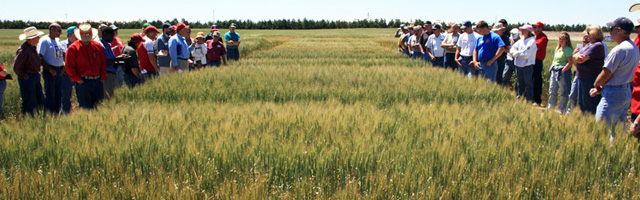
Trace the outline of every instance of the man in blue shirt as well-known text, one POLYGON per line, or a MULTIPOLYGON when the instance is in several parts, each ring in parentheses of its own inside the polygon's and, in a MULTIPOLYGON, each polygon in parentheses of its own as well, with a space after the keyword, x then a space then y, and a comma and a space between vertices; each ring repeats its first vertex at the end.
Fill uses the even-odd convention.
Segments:
POLYGON ((169 39, 169 55, 174 68, 184 71, 187 71, 189 68, 189 61, 188 63, 189 55, 189 47, 187 44, 185 37, 188 37, 187 29, 190 27, 183 23, 179 23, 176 27, 177 31, 177 34, 173 36, 169 39))
POLYGON ((497 66, 496 61, 504 51, 504 43, 498 34, 491 32, 488 25, 486 21, 479 21, 476 27, 481 35, 477 40, 471 65, 475 67, 487 80, 487 81, 496 82, 497 66))
POLYGON ((226 33, 224 37, 225 37, 225 42, 227 46, 227 60, 239 60, 239 56, 240 56, 238 48, 241 42, 240 36, 239 34, 235 32, 236 27, 235 23, 232 23, 229 28, 229 32, 226 33))
POLYGON ((171 31, 173 27, 169 22, 165 22, 162 27, 162 30, 163 34, 156 40, 158 53, 157 62, 158 67, 160 72, 160 74, 165 74, 170 73, 171 59, 172 58, 168 55, 169 53, 169 46, 168 44, 171 37, 171 31))
POLYGON ((117 71, 117 67, 113 64, 115 64, 116 58, 110 44, 113 41, 115 34, 114 30, 110 27, 106 26, 100 30, 102 34, 100 41, 104 48, 106 60, 106 66, 107 78, 104 82, 104 89, 107 99, 114 95, 114 91, 117 86, 117 77, 116 75, 117 71))
POLYGON ((60 41, 59 37, 61 34, 61 26, 56 23, 49 24, 49 35, 41 38, 37 46, 37 49, 42 61, 43 70, 42 74, 44 82, 45 92, 45 105, 48 111, 55 114, 59 113, 61 108, 62 90, 62 77, 64 65, 64 50, 65 48, 60 41))

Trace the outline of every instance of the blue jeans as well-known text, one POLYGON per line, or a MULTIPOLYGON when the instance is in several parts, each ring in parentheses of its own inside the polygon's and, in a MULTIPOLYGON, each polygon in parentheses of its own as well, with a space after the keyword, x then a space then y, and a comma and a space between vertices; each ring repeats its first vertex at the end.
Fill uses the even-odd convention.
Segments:
POLYGON ((596 114, 596 121, 604 120, 607 126, 610 130, 610 137, 613 138, 614 136, 615 125, 618 123, 623 123, 623 130, 626 130, 626 118, 631 102, 631 83, 627 83, 619 86, 607 86, 605 85, 602 91, 602 97, 597 107, 596 114))
POLYGON ((600 101, 601 97, 601 95, 596 95, 595 97, 591 97, 589 93, 590 89, 593 88, 594 82, 595 82, 595 78, 591 79, 587 78, 578 78, 576 84, 577 89, 576 90, 577 103, 580 107, 580 108, 583 112, 587 112, 592 114, 596 114, 596 109, 600 101))
POLYGON ((423 57, 423 54, 420 52, 414 51, 412 55, 412 59, 419 59, 423 57))
POLYGON ((494 62, 490 65, 488 65, 488 62, 479 62, 480 64, 480 74, 482 74, 487 80, 487 82, 496 82, 497 64, 498 63, 494 62))
POLYGON ((549 86, 549 90, 548 109, 552 109, 556 107, 558 96, 560 96, 560 101, 558 105, 558 113, 564 113, 567 107, 568 98, 570 90, 571 84, 571 70, 564 73, 560 72, 565 66, 551 66, 549 72, 550 70, 549 86))
POLYGON ((45 100, 40 80, 42 79, 39 73, 32 73, 27 75, 30 77, 26 80, 21 78, 18 78, 22 100, 22 114, 29 114, 33 115, 36 108, 44 105, 45 100))
MULTIPOLYGON (((443 67, 444 57, 436 57, 435 60, 431 60, 430 57, 429 60, 433 67, 443 67)), ((427 56, 429 57, 431 56, 427 56)))
POLYGON ((517 83, 518 81, 517 88, 518 86, 517 93, 518 97, 522 98, 524 95, 524 98, 528 101, 533 101, 533 81, 532 77, 533 69, 533 65, 528 65, 530 66, 520 67, 514 67, 517 69, 515 69, 517 76, 517 83))
POLYGON ((495 62, 497 63, 496 77, 496 81, 498 84, 502 84, 503 82, 503 78, 502 80, 503 75, 504 67, 505 69, 506 55, 505 57, 503 53, 503 56, 499 57, 495 62))
POLYGON ((411 55, 409 51, 407 50, 402 50, 402 53, 407 56, 411 57, 411 55))
POLYGON ((575 76, 571 84, 571 87, 569 95, 569 101, 567 111, 567 115, 577 104, 577 81, 578 77, 576 76, 575 76))
POLYGON ((59 113, 61 109, 62 91, 62 68, 51 68, 55 70, 56 74, 55 76, 50 73, 49 70, 42 70, 42 76, 44 81, 45 99, 45 105, 48 111, 55 114, 59 113))
POLYGON ((124 80, 127 86, 131 88, 133 88, 138 85, 142 83, 142 80, 137 78, 135 75, 131 74, 125 74, 124 76, 124 80))
POLYGON ((239 50, 237 49, 232 49, 226 48, 227 52, 226 57, 227 55, 227 60, 233 60, 238 61, 240 56, 239 50))
POLYGON ((104 99, 105 94, 103 85, 102 81, 98 79, 94 80, 83 79, 84 83, 82 84, 76 83, 76 93, 80 108, 88 109, 92 109, 96 107, 99 102, 104 99))
POLYGON ((511 84, 511 79, 516 69, 514 62, 514 60, 506 60, 506 65, 504 69, 503 68, 502 80, 502 84, 506 86, 511 84))
POLYGON ((446 68, 450 68, 455 71, 458 67, 458 66, 455 60, 455 53, 445 53, 444 66, 446 68))
POLYGON ((65 73, 66 74, 63 74, 61 78, 62 82, 61 87, 61 103, 62 108, 61 113, 66 114, 70 113, 71 105, 71 99, 73 87, 74 83, 71 80, 69 76, 65 73))
POLYGON ((124 84, 124 74, 123 67, 121 66, 117 66, 116 76, 117 78, 117 87, 115 88, 119 88, 123 86, 124 84))
POLYGON ((541 60, 536 59, 533 72, 534 92, 534 102, 540 104, 541 104, 542 84, 543 84, 542 75, 543 65, 543 61, 541 60))
POLYGON ((3 111, 2 113, 3 109, 2 111, 3 98, 7 83, 6 84, 6 80, 2 79, 4 80, 0 80, 0 115, 2 115, 3 111))
POLYGON ((218 61, 207 61, 207 66, 212 66, 219 67, 221 64, 221 60, 216 60, 218 61))
POLYGON ((462 68, 466 69, 464 71, 466 75, 470 78, 471 78, 476 75, 477 75, 477 71, 478 71, 475 67, 470 65, 470 63, 472 60, 473 59, 468 59, 462 58, 464 59, 461 59, 462 68))

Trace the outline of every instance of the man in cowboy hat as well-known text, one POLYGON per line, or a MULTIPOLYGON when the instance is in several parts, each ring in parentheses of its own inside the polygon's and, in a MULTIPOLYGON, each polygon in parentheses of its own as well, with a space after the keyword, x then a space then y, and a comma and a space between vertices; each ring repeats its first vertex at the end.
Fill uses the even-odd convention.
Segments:
POLYGON ((22 114, 29 114, 33 115, 36 107, 44 105, 45 100, 40 81, 40 72, 41 60, 36 49, 36 45, 38 44, 40 37, 45 34, 32 26, 23 30, 24 33, 19 36, 19 40, 27 40, 18 48, 14 63, 14 70, 18 76, 18 80, 20 87, 20 91, 22 99, 22 114))
POLYGON ((48 111, 55 114, 59 113, 61 108, 62 92, 62 76, 64 65, 64 50, 65 48, 60 41, 59 38, 61 34, 61 26, 56 23, 49 24, 49 35, 40 39, 37 48, 38 52, 40 55, 43 68, 42 75, 44 81, 45 95, 45 105, 48 111))
POLYGON ((240 36, 241 35, 235 32, 236 28, 236 24, 232 23, 229 28, 229 32, 226 33, 224 37, 225 37, 225 42, 227 46, 227 60, 239 60, 239 56, 240 56, 238 48, 241 42, 240 36))
POLYGON ((89 24, 81 24, 75 31, 76 38, 80 38, 80 41, 74 42, 67 51, 67 55, 65 59, 66 67, 67 72, 72 81, 76 83, 76 93, 80 108, 93 109, 104 97, 104 89, 102 81, 107 78, 106 69, 106 62, 105 51, 100 43, 94 40, 98 35, 98 31, 89 24))
MULTIPOLYGON (((66 114, 70 112, 71 106, 71 99, 73 86, 74 84, 73 83, 66 72, 63 67, 62 79, 61 94, 62 97, 61 102, 62 102, 61 113, 66 114)), ((67 40, 65 40, 61 42, 64 48, 65 54, 65 58, 66 56, 66 52, 70 45, 74 42, 78 40, 75 35, 74 32, 77 27, 76 26, 72 26, 66 29, 67 36, 67 40)))
POLYGON ((189 55, 189 46, 187 43, 185 38, 189 37, 189 33, 187 32, 189 27, 183 23, 180 23, 176 26, 177 30, 177 34, 169 39, 169 54, 171 57, 171 62, 173 63, 174 71, 182 70, 184 72, 189 69, 189 61, 188 63, 189 55))

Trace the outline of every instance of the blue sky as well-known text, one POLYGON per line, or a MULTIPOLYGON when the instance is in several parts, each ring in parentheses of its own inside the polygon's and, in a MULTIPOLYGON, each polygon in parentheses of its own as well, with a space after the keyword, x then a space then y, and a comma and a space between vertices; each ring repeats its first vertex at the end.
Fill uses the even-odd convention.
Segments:
POLYGON ((315 19, 344 20, 365 19, 369 13, 370 18, 399 19, 406 21, 413 19, 428 19, 433 21, 438 20, 458 22, 464 20, 478 21, 482 19, 492 23, 497 19, 505 18, 509 22, 531 22, 540 21, 552 24, 597 24, 602 25, 618 17, 624 16, 634 20, 640 16, 640 11, 628 12, 629 7, 640 0, 631 1, 627 0, 611 0, 596 4, 592 1, 540 0, 532 1, 501 1, 495 0, 473 1, 468 0, 444 1, 437 3, 430 1, 352 0, 328 0, 320 1, 274 0, 270 1, 258 0, 217 1, 197 0, 186 1, 176 0, 129 1, 119 0, 106 1, 78 0, 56 1, 33 0, 26 2, 13 0, 5 0, 0 10, 0 20, 14 20, 18 19, 27 20, 48 21, 59 20, 64 21, 103 20, 114 21, 146 19, 148 20, 182 18, 191 21, 211 21, 215 15, 215 20, 238 19, 250 19, 255 21, 271 19, 315 19))

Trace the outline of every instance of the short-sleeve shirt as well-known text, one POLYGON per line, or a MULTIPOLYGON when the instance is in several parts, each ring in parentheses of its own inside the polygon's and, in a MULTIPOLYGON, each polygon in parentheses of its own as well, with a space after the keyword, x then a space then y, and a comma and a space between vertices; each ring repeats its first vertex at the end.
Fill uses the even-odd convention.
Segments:
POLYGON ((473 52, 476 45, 477 39, 473 33, 470 34, 464 33, 459 37, 457 44, 456 44, 460 49, 460 55, 463 56, 473 56, 473 52))
POLYGON ((421 48, 422 48, 421 46, 413 47, 412 46, 417 43, 418 43, 418 39, 416 35, 412 35, 411 37, 410 35, 408 42, 409 48, 413 49, 411 50, 415 52, 418 51, 416 52, 421 52, 421 48))
MULTIPOLYGON (((157 45, 157 49, 158 51, 165 50, 168 52, 169 48, 168 42, 169 42, 170 37, 168 37, 163 34, 156 40, 157 45)), ((157 62, 158 66, 167 67, 171 66, 170 65, 171 59, 170 55, 165 55, 167 56, 158 56, 157 58, 157 62)))
POLYGON ((495 33, 491 32, 487 35, 484 35, 479 37, 476 44, 475 49, 478 50, 478 61, 484 61, 492 59, 496 54, 498 50, 500 47, 504 47, 505 45, 501 38, 495 33))
POLYGON ((640 53, 637 46, 630 40, 625 40, 615 47, 614 47, 610 53, 606 58, 603 68, 607 69, 613 73, 611 77, 605 85, 613 85, 613 86, 625 84, 631 82, 633 78, 633 72, 640 61, 640 53))
MULTIPOLYGON (((502 36, 500 36, 502 40, 505 45, 505 48, 512 45, 511 42, 511 40, 509 36, 510 35, 509 32, 504 31, 502 36)), ((507 54, 505 49, 505 54, 504 52, 500 57, 500 59, 506 59, 506 57, 508 54, 508 52, 507 54)))
POLYGON ((590 59, 581 64, 576 64, 576 75, 578 78, 589 79, 596 79, 601 72, 604 61, 605 56, 604 47, 600 41, 596 41, 588 44, 581 49, 579 53, 588 57, 590 59))
POLYGON ((207 56, 206 54, 207 61, 220 61, 222 56, 226 55, 226 48, 225 50, 224 45, 221 41, 216 41, 215 43, 213 39, 206 41, 207 47, 207 56))
MULTIPOLYGON (((459 38, 459 34, 457 33, 450 33, 445 36, 444 43, 451 44, 457 44, 458 38, 459 38)), ((445 49, 445 53, 455 53, 455 50, 452 51, 450 50, 445 49)))
POLYGON ((571 58, 573 55, 573 50, 571 47, 567 46, 564 47, 564 48, 558 51, 555 51, 553 60, 552 65, 557 66, 565 66, 568 62, 568 58, 571 58))
POLYGON ((131 69, 135 69, 139 70, 139 66, 138 57, 135 49, 132 47, 128 45, 122 50, 122 54, 126 54, 130 56, 131 57, 127 59, 126 58, 124 62, 123 69, 124 73, 128 75, 133 75, 133 73, 131 69))
POLYGON ((429 48, 434 57, 443 57, 445 52, 444 53, 444 48, 441 47, 441 44, 444 39, 444 35, 443 34, 439 34, 437 37, 435 34, 433 34, 429 36, 429 37, 426 44, 425 43, 425 48, 429 48))
POLYGON ((154 54, 154 41, 149 38, 145 36, 144 38, 144 42, 139 44, 138 48, 136 50, 138 54, 139 61, 140 67, 141 70, 152 71, 156 71, 151 62, 149 58, 148 54, 154 54))
MULTIPOLYGON (((224 37, 225 41, 231 41, 229 40, 236 41, 241 41, 240 36, 241 35, 236 32, 232 33, 231 32, 227 32, 224 37)), ((238 46, 231 46, 227 45, 227 49, 238 49, 238 46)))
POLYGON ((43 59, 50 65, 59 67, 64 65, 64 52, 66 48, 64 47, 58 38, 53 39, 48 36, 43 36, 39 41, 37 48, 38 54, 42 55, 43 59))

